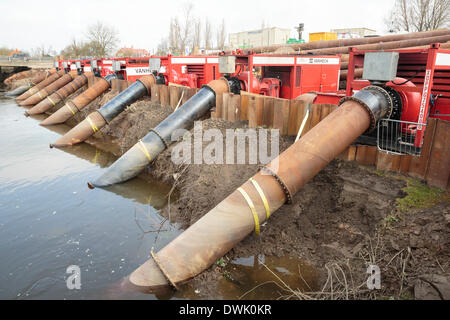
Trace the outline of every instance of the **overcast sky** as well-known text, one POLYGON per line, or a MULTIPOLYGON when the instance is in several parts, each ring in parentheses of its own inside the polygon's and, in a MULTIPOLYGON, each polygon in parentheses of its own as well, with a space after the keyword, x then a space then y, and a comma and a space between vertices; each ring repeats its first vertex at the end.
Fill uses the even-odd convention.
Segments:
MULTIPOLYGON (((83 39, 87 25, 100 21, 113 26, 119 31, 120 46, 134 46, 135 48, 154 49, 163 37, 167 36, 171 17, 182 14, 182 7, 186 0, 166 0, 162 1, 146 0, 78 0, 74 1, 52 0, 0 0, 0 11, 2 15, 0 25, 0 46, 29 50, 41 45, 50 46, 58 52, 68 44, 72 38, 83 39)), ((334 28, 365 27, 377 30, 379 34, 386 33, 384 19, 396 0, 275 0, 219 0, 191 0, 194 5, 194 15, 203 19, 207 16, 216 28, 224 18, 228 33, 257 29, 261 27, 262 21, 265 21, 265 25, 292 29, 292 36, 296 35, 294 28, 302 21, 305 25, 305 34, 302 38, 307 39, 308 32, 324 32, 334 28)))

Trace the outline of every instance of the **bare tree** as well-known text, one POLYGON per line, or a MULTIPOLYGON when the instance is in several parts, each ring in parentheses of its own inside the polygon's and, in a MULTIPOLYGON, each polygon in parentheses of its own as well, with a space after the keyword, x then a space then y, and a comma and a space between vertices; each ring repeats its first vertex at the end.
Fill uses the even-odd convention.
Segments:
POLYGON ((95 52, 95 56, 99 57, 106 56, 112 53, 116 47, 119 41, 118 35, 118 31, 114 27, 106 25, 99 21, 96 24, 89 26, 87 33, 87 37, 91 43, 95 52))
POLYGON ((180 54, 184 53, 186 47, 190 47, 193 45, 194 37, 193 32, 195 31, 195 27, 196 19, 192 16, 193 6, 192 2, 188 2, 183 5, 183 15, 180 23, 180 19, 178 16, 171 18, 168 41, 171 50, 173 54, 180 54))
POLYGON ((226 36, 227 35, 226 32, 225 20, 223 19, 221 24, 217 31, 217 49, 222 50, 223 50, 225 46, 226 36))
POLYGON ((205 19, 204 36, 204 46, 206 50, 208 50, 212 48, 212 27, 210 22, 208 18, 205 19))
POLYGON ((170 53, 170 52, 169 44, 170 42, 168 38, 162 38, 157 48, 156 55, 159 56, 165 56, 170 53))
POLYGON ((39 58, 44 57, 48 57, 56 55, 55 49, 54 51, 52 48, 52 46, 47 46, 43 44, 40 45, 40 46, 33 48, 30 51, 30 55, 33 57, 39 58))
POLYGON ((432 30, 448 26, 450 19, 450 0, 396 0, 394 7, 385 21, 390 31, 400 31, 415 32, 432 30))
POLYGON ((62 50, 61 54, 69 58, 76 58, 80 57, 84 55, 83 48, 86 44, 82 41, 78 41, 76 38, 72 38, 71 43, 62 50))
POLYGON ((192 11, 194 6, 192 2, 188 2, 183 5, 183 14, 184 24, 180 30, 180 45, 182 50, 184 51, 187 46, 191 43, 192 39, 192 22, 193 24, 192 11))
POLYGON ((193 37, 192 44, 193 52, 199 49, 201 45, 201 20, 199 19, 195 19, 193 31, 193 37))
POLYGON ((177 33, 175 23, 175 19, 173 18, 171 18, 169 32, 168 43, 171 53, 175 51, 178 47, 177 38, 177 33))

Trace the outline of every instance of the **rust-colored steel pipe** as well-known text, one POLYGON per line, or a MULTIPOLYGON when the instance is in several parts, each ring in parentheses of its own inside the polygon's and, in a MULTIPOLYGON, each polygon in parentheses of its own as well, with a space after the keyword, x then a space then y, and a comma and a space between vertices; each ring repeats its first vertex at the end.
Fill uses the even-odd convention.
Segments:
POLYGON ((65 99, 70 95, 82 87, 87 83, 88 79, 89 73, 85 73, 87 74, 82 74, 78 76, 72 81, 67 84, 52 94, 24 113, 27 116, 35 114, 40 114, 45 112, 49 110, 65 99))
POLYGON ((146 94, 150 95, 152 85, 156 83, 156 78, 153 74, 139 79, 129 87, 111 100, 99 109, 88 115, 85 119, 50 146, 51 147, 67 147, 84 141, 94 134, 115 118, 120 113, 129 105, 134 102, 139 98, 146 94))
POLYGON ((359 136, 369 129, 374 128, 375 121, 383 117, 392 106, 392 100, 384 89, 371 86, 358 92, 352 97, 344 99, 339 107, 263 169, 255 175, 184 232, 157 253, 152 252, 152 257, 129 276, 130 283, 147 290, 155 290, 170 283, 176 288, 177 284, 184 282, 197 275, 210 266, 253 231, 259 234, 259 225, 265 222, 269 216, 286 202, 291 201, 293 195, 310 180, 359 136))
MULTIPOLYGON (((295 50, 313 50, 336 47, 347 47, 366 44, 373 44, 383 42, 389 42, 434 37, 446 35, 450 35, 450 30, 446 29, 444 30, 440 30, 410 33, 406 34, 364 38, 349 39, 333 40, 317 41, 300 44, 294 44, 286 45, 288 44, 257 47, 248 49, 257 53, 263 53, 272 52, 282 47, 286 47, 295 50)), ((229 54, 233 51, 230 50, 225 52, 229 54)), ((211 54, 217 54, 217 52, 211 54)))
POLYGON ((17 103, 22 106, 30 106, 35 105, 53 93, 73 80, 77 75, 77 71, 72 71, 65 74, 61 77, 44 88, 32 96, 23 101, 17 103))
POLYGON ((30 82, 27 82, 26 84, 15 89, 7 92, 6 94, 5 92, 5 96, 10 97, 18 96, 22 94, 31 88, 32 86, 30 82))
POLYGON ((72 100, 66 102, 66 104, 39 124, 43 126, 59 124, 65 122, 85 107, 91 102, 103 93, 110 88, 112 80, 117 78, 117 74, 110 74, 104 78, 100 78, 89 88, 81 94, 72 100))
POLYGON ((35 77, 27 80, 25 85, 24 85, 6 93, 5 96, 20 96, 34 86, 46 78, 47 72, 42 72, 35 77))
POLYGON ((10 86, 13 81, 16 81, 24 79, 32 76, 32 70, 26 70, 14 74, 10 76, 3 81, 7 86, 10 86))
MULTIPOLYGON (((349 55, 347 54, 345 55, 341 55, 341 70, 346 70, 348 69, 348 65, 349 55)), ((402 48, 403 49, 426 49, 430 48, 430 45, 423 45, 425 46, 421 46, 402 48)), ((450 42, 445 42, 447 43, 441 43, 440 46, 441 49, 450 49, 450 42)))
POLYGON ((37 84, 23 94, 16 98, 16 101, 23 101, 35 94, 50 84, 58 79, 65 74, 64 70, 57 71, 53 69, 48 72, 48 74, 44 75, 44 79, 41 80, 43 81, 35 82, 37 84))
MULTIPOLYGON (((360 78, 362 78, 363 74, 363 68, 356 68, 354 71, 354 75, 355 79, 360 78)), ((340 73, 340 80, 347 80, 348 72, 348 70, 341 70, 340 73)))
MULTIPOLYGON (((386 50, 403 48, 428 45, 434 43, 444 43, 450 41, 450 34, 440 36, 416 39, 403 40, 401 41, 383 42, 370 44, 357 45, 353 47, 359 50, 386 50)), ((338 54, 344 54, 348 53, 348 47, 334 47, 328 48, 313 50, 309 50, 303 52, 308 53, 319 55, 338 54)))
POLYGON ((193 127, 194 121, 205 115, 215 104, 217 94, 230 92, 236 80, 229 80, 223 78, 211 81, 169 116, 149 132, 123 155, 100 176, 88 184, 89 188, 100 187, 104 187, 124 182, 136 176, 153 160, 172 143, 172 133, 178 129, 187 129, 193 127))

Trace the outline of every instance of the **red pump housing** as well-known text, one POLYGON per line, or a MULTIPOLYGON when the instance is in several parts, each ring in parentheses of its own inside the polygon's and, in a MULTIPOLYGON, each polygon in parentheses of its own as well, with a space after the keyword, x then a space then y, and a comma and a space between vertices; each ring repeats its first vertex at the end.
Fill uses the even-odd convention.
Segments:
POLYGON ((235 74, 230 75, 237 77, 241 82, 241 89, 246 92, 288 99, 294 99, 298 96, 309 91, 330 92, 336 92, 339 84, 340 62, 340 57, 336 56, 318 56, 304 55, 300 56, 284 55, 244 55, 237 53, 235 62, 236 68, 235 74))

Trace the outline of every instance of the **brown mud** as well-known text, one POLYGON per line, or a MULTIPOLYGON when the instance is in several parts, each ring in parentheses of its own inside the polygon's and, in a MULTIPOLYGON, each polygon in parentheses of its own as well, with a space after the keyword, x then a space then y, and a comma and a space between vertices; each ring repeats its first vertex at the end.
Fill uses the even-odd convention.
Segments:
MULTIPOLYGON (((272 280, 271 295, 262 295, 255 297, 314 299, 450 299, 450 199, 448 190, 442 192, 441 201, 429 208, 400 210, 397 200, 407 196, 405 189, 410 179, 400 174, 379 172, 369 167, 337 159, 332 162, 294 196, 292 204, 284 206, 272 214, 268 222, 262 226, 260 236, 250 235, 229 252, 225 257, 183 286, 186 291, 195 291, 195 298, 212 299, 223 298, 221 291, 225 286, 229 292, 237 292, 224 297, 234 299, 241 296, 240 283, 252 273, 233 268, 233 262, 240 258, 264 256, 283 259, 287 257, 304 261, 315 269, 317 276, 305 277, 299 272, 295 277, 302 280, 304 285, 296 285, 295 281, 283 282, 270 270, 270 263, 258 268, 266 268, 272 280), (366 283, 369 276, 366 272, 369 265, 377 265, 381 272, 381 290, 369 290, 366 283)), ((160 213, 171 221, 177 223, 183 228, 189 227, 258 171, 258 165, 251 164, 235 165, 207 165, 203 164, 175 165, 171 160, 173 145, 147 167, 146 173, 164 182, 173 184, 178 196, 160 213)), ((121 155, 173 111, 169 108, 164 108, 145 97, 134 104, 86 142, 97 145, 108 143, 116 146, 115 155, 121 155)), ((117 94, 109 91, 92 102, 75 117, 68 122, 73 126, 117 94)), ((223 132, 227 129, 246 128, 246 122, 233 123, 218 119, 205 119, 203 123, 203 129, 216 128, 223 132)), ((280 153, 293 143, 293 137, 281 137, 280 142, 280 153)))
MULTIPOLYGON (((444 291, 450 289, 450 217, 449 203, 445 202, 426 210, 414 210, 404 213, 398 212, 396 199, 407 196, 403 190, 406 186, 405 177, 398 175, 384 175, 352 162, 334 160, 295 195, 292 204, 284 206, 274 213, 263 227, 260 236, 252 234, 240 243, 225 256, 224 261, 229 262, 242 257, 262 255, 280 257, 292 257, 308 262, 319 270, 318 286, 307 284, 314 289, 308 296, 300 295, 296 288, 282 286, 285 294, 294 292, 293 298, 332 298, 368 298, 438 298, 443 294, 434 289, 434 285, 420 280, 438 274, 444 291), (367 268, 370 264, 379 265, 382 277, 382 290, 372 291, 366 289, 367 268), (424 285, 431 291, 426 294, 417 288, 424 285), (336 282, 331 290, 331 281, 336 282), (347 283, 340 283, 347 277, 347 283)), ((175 166, 170 160, 172 147, 160 155, 158 159, 148 170, 155 177, 176 185, 180 195, 177 201, 162 212, 174 222, 180 223, 184 229, 193 224, 249 178, 257 172, 259 165, 199 165, 175 166)), ((216 264, 192 280, 190 285, 200 289, 202 298, 216 298, 224 279, 228 279, 230 275, 226 267, 216 264)), ((203 121, 203 129, 214 128, 223 129, 243 127, 242 123, 234 124, 227 121, 210 119, 203 121)), ((293 142, 293 137, 285 137, 280 139, 280 153, 293 142)), ((272 281, 280 283, 273 275, 272 281)), ((231 282, 230 287, 240 286, 231 282)))

